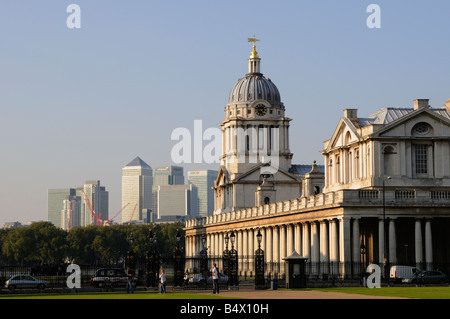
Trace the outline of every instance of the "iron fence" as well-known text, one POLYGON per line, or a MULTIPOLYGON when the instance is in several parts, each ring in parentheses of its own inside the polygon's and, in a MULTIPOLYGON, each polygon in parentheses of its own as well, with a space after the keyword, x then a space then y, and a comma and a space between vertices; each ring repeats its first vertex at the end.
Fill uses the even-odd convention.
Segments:
MULTIPOLYGON (((352 262, 320 262, 316 263, 306 262, 305 274, 308 285, 322 285, 327 286, 352 284, 361 285, 364 279, 369 275, 366 271, 368 263, 352 262)), ((68 264, 61 265, 37 265, 22 266, 0 265, 0 288, 4 290, 5 282, 13 275, 26 274, 48 282, 50 289, 67 287, 67 279, 70 274, 66 272, 68 264)), ((185 289, 212 289, 212 281, 207 279, 205 285, 198 280, 205 258, 196 257, 185 259, 186 280, 177 285, 185 289)), ((254 285, 256 278, 256 271, 255 256, 238 256, 237 267, 239 285, 254 285)), ((264 264, 264 279, 266 288, 270 286, 271 281, 275 279, 279 281, 278 286, 282 286, 286 276, 286 264, 282 262, 266 262, 264 264)), ((82 288, 91 287, 91 279, 99 268, 116 268, 125 269, 123 262, 114 264, 80 265, 81 270, 81 282, 82 288)), ((212 269, 213 263, 217 265, 222 276, 220 283, 222 289, 228 286, 227 275, 224 271, 224 260, 222 256, 208 256, 207 261, 208 270, 212 269)), ((135 266, 138 287, 147 288, 147 263, 143 260, 137 260, 135 266)), ((168 286, 174 286, 174 261, 172 257, 161 257, 160 267, 165 269, 168 286)), ((450 263, 422 263, 408 265, 415 267, 419 270, 440 270, 450 277, 450 263)), ((388 283, 389 279, 389 269, 398 263, 380 264, 382 282, 388 283)))

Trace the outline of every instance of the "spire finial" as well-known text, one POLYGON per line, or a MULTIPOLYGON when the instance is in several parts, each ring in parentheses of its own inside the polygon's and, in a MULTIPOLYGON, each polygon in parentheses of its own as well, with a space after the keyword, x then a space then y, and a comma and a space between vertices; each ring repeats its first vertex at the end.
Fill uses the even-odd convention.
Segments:
POLYGON ((259 58, 258 53, 256 50, 256 42, 261 40, 257 39, 256 38, 255 34, 253 38, 248 38, 248 42, 254 43, 253 44, 253 50, 252 50, 250 58, 259 58))

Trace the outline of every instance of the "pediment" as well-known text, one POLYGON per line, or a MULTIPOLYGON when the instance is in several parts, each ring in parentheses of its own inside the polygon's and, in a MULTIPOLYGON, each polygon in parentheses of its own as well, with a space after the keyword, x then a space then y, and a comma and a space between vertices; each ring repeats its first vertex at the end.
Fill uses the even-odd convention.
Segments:
POLYGON ((410 113, 386 125, 373 133, 371 137, 408 137, 415 136, 414 129, 418 124, 423 123, 428 124, 431 130, 419 137, 435 137, 450 136, 450 119, 440 115, 432 109, 427 108, 423 108, 410 113))
POLYGON ((360 135, 357 128, 355 124, 352 120, 345 118, 341 118, 330 140, 328 141, 327 150, 330 150, 336 148, 348 146, 348 145, 360 141, 360 135))
POLYGON ((270 178, 270 180, 276 183, 280 183, 287 182, 285 183, 299 182, 298 178, 294 175, 286 171, 281 169, 277 169, 266 164, 258 164, 251 169, 245 173, 237 177, 233 182, 241 183, 249 182, 253 183, 261 181, 261 174, 272 172, 273 177, 270 178))

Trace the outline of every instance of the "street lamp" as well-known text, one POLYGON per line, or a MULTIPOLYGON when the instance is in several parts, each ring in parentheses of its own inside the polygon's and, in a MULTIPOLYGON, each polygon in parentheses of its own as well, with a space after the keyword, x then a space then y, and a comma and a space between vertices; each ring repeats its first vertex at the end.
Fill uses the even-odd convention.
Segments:
POLYGON ((264 251, 261 249, 262 235, 259 229, 258 232, 256 236, 258 243, 258 248, 255 253, 255 288, 259 289, 264 287, 265 281, 264 275, 265 269, 264 251))
POLYGON ((182 286, 183 282, 184 266, 184 254, 180 246, 181 239, 181 235, 178 229, 177 228, 176 237, 175 235, 177 244, 174 253, 174 285, 177 286, 182 286))
POLYGON ((159 272, 160 264, 159 252, 154 248, 157 242, 157 238, 156 231, 154 234, 150 228, 147 238, 150 244, 149 250, 147 252, 147 287, 156 287, 157 285, 159 272))
MULTIPOLYGON (((385 194, 385 182, 386 180, 390 180, 392 178, 389 176, 385 177, 387 178, 383 178, 382 183, 382 191, 383 219, 383 256, 384 260, 385 272, 387 271, 387 265, 388 257, 387 248, 386 241, 387 243, 386 220, 386 213, 385 194)), ((386 272, 385 275, 386 277, 386 272)))
POLYGON ((257 238, 259 248, 261 247, 262 235, 259 229, 258 232, 256 236, 257 238))

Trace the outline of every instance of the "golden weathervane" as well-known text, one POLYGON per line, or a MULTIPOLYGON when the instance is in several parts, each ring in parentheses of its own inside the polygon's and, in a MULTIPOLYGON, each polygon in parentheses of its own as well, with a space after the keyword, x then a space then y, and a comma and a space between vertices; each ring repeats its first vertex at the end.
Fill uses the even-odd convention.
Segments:
POLYGON ((259 58, 258 54, 256 50, 256 42, 261 40, 255 38, 257 37, 255 36, 252 38, 248 38, 248 42, 254 43, 253 44, 253 50, 252 50, 250 58, 259 58))

